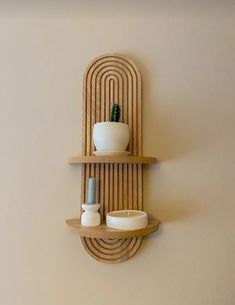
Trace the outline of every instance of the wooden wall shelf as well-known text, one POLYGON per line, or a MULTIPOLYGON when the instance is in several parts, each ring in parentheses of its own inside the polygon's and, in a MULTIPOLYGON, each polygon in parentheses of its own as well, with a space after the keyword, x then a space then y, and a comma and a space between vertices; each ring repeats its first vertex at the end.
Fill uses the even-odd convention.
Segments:
MULTIPOLYGON (((94 59, 87 68, 84 76, 83 97, 83 128, 82 155, 70 158, 68 162, 74 164, 81 164, 82 170, 81 203, 87 202, 87 182, 89 177, 94 177, 97 181, 96 186, 95 203, 101 203, 100 210, 102 222, 104 222, 106 217, 106 212, 117 210, 143 210, 142 193, 142 181, 143 165, 156 163, 157 159, 153 157, 146 157, 142 156, 142 98, 141 94, 142 88, 141 81, 141 77, 137 67, 129 58, 115 54, 107 54, 94 59), (130 137, 129 144, 127 148, 131 156, 92 156, 95 149, 93 142, 93 127, 95 123, 109 121, 111 109, 114 103, 120 104, 121 114, 120 121, 129 125, 130 137)), ((159 229, 159 220, 149 220, 148 227, 141 230, 131 231, 122 231, 109 228, 104 224, 97 227, 90 228, 81 226, 79 219, 70 219, 65 222, 81 237, 82 243, 87 253, 95 259, 107 263, 118 263, 123 262, 131 258, 138 250, 142 242, 142 237, 159 229)))
POLYGON ((128 231, 113 229, 106 226, 104 222, 101 226, 93 227, 85 227, 80 224, 80 219, 69 219, 65 221, 77 234, 83 237, 95 238, 106 239, 119 239, 135 237, 142 237, 146 235, 148 235, 158 230, 160 222, 157 220, 153 219, 149 219, 147 227, 139 230, 134 230, 128 231))
POLYGON ((75 157, 71 157, 68 159, 68 163, 77 164, 127 164, 153 164, 158 162, 157 158, 153 157, 135 156, 77 156, 75 157))

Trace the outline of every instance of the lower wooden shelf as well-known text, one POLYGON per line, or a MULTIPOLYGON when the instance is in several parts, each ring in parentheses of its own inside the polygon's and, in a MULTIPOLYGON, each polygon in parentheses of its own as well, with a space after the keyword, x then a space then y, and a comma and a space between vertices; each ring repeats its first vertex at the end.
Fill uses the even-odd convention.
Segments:
POLYGON ((80 219, 67 219, 66 222, 72 230, 73 230, 79 235, 82 237, 96 238, 105 239, 119 239, 123 238, 140 237, 150 234, 158 230, 159 229, 160 221, 155 219, 149 219, 148 221, 148 225, 146 228, 135 230, 127 231, 114 229, 107 227, 105 223, 102 224, 98 226, 90 227, 81 226, 80 219))
POLYGON ((102 164, 110 163, 113 164, 153 164, 158 162, 157 158, 153 157, 135 156, 77 156, 75 157, 71 157, 68 159, 68 163, 75 164, 102 164))

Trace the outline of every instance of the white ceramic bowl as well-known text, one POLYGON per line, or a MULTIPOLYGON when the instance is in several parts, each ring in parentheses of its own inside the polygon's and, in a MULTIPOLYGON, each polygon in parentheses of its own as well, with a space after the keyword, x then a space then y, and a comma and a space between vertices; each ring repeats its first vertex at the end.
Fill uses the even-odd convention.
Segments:
POLYGON ((126 230, 136 230, 144 228, 148 225, 148 216, 146 212, 137 210, 120 210, 118 211, 113 211, 106 214, 106 224, 107 226, 115 229, 126 230))
POLYGON ((93 139, 96 150, 101 151, 125 151, 128 145, 129 141, 129 128, 127 124, 118 122, 101 122, 94 124, 93 133, 93 139))

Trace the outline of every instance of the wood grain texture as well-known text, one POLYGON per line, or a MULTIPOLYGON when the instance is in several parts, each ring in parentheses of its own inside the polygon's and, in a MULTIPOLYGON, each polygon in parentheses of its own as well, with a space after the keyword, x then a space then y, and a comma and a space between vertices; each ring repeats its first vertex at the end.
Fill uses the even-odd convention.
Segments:
POLYGON ((131 237, 133 238, 117 239, 106 239, 86 238, 82 238, 82 242, 85 249, 93 258, 99 261, 107 263, 120 263, 125 261, 133 257, 138 250, 141 245, 142 241, 142 237, 131 237))
POLYGON ((141 237, 152 233, 158 230, 160 222, 157 220, 153 219, 149 219, 148 221, 148 225, 147 227, 142 229, 125 231, 123 230, 119 230, 107 227, 105 223, 104 223, 99 226, 89 227, 85 227, 81 225, 80 220, 81 219, 70 219, 66 220, 66 222, 76 233, 83 237, 97 238, 104 239, 120 239, 134 237, 141 237))
MULTIPOLYGON (((128 58, 114 54, 99 57, 92 61, 85 72, 84 79, 83 127, 83 157, 78 157, 74 159, 70 159, 70 163, 88 163, 83 165, 82 176, 82 202, 87 202, 87 181, 90 176, 95 177, 98 185, 95 202, 102 204, 100 209, 102 220, 105 220, 106 213, 112 210, 129 209, 143 210, 142 199, 142 164, 156 163, 156 158, 146 158, 142 157, 141 126, 141 78, 138 70, 134 63, 128 58), (102 121, 109 121, 111 108, 114 103, 118 103, 121 107, 121 121, 129 125, 130 129, 130 141, 127 149, 130 153, 131 157, 126 158, 116 157, 109 158, 91 156, 94 150, 94 146, 92 137, 94 123, 102 121)), ((140 246, 142 239, 141 237, 131 237, 119 239, 95 238, 91 237, 82 237, 83 244, 87 252, 93 257, 98 260, 110 263, 122 262, 128 259, 134 255, 140 246)))
POLYGON ((106 164, 104 163, 113 164, 153 164, 158 162, 157 158, 153 157, 135 156, 78 156, 74 157, 70 157, 68 160, 68 163, 79 164, 84 164, 88 163, 93 164, 99 163, 100 164, 106 164))

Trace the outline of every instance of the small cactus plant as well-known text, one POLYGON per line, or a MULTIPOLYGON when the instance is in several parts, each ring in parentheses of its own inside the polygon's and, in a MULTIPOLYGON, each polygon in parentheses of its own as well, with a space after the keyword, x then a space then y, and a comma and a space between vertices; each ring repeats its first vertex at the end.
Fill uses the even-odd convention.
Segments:
POLYGON ((111 114, 111 122, 119 122, 120 118, 120 108, 119 104, 115 104, 117 103, 113 104, 111 114))

